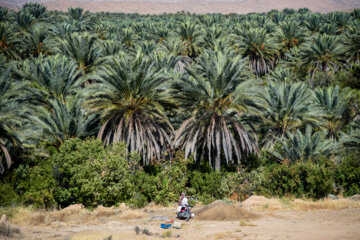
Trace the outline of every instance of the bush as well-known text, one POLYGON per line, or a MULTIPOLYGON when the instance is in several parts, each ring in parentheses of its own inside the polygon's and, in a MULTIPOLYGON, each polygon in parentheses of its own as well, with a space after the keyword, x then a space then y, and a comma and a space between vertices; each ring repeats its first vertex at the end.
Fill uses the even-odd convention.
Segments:
POLYGON ((19 197, 10 183, 1 183, 0 186, 0 206, 4 207, 18 204, 19 200, 19 197))
POLYGON ((175 158, 171 166, 168 164, 164 165, 161 171, 157 174, 156 178, 156 184, 158 191, 154 199, 156 203, 166 205, 170 203, 178 200, 179 195, 185 188, 186 184, 188 180, 188 171, 187 173, 188 165, 192 159, 185 159, 183 152, 180 151, 175 153, 175 158))
POLYGON ((130 168, 128 162, 128 154, 126 145, 122 143, 116 144, 105 149, 99 139, 89 139, 83 141, 79 139, 70 139, 61 146, 58 153, 56 153, 51 157, 54 162, 56 185, 55 192, 55 196, 58 202, 63 206, 79 203, 92 207, 98 205, 110 206, 126 200, 130 198, 132 186, 130 180, 130 168))
POLYGON ((218 199, 222 198, 222 193, 221 195, 220 190, 221 182, 223 177, 223 173, 219 172, 212 172, 212 171, 204 173, 196 170, 192 172, 190 180, 190 184, 191 188, 190 192, 199 198, 202 202, 206 204, 218 199))
POLYGON ((53 190, 55 185, 55 181, 52 174, 52 163, 48 160, 39 160, 36 166, 31 167, 27 165, 21 165, 17 168, 15 172, 16 180, 16 189, 22 197, 22 203, 34 205, 37 208, 50 208, 56 205, 56 202, 53 194, 53 190))
POLYGON ((160 161, 150 166, 146 167, 144 171, 138 171, 134 174, 132 182, 134 187, 134 191, 130 200, 128 201, 129 205, 136 207, 142 207, 152 201, 158 204, 167 205, 178 200, 179 194, 184 191, 188 182, 188 173, 189 165, 192 161, 192 159, 185 159, 183 152, 180 151, 175 154, 175 158, 170 165, 170 161, 160 161))
POLYGON ((262 184, 261 189, 265 194, 278 196, 291 195, 298 197, 321 198, 326 196, 333 191, 334 175, 334 165, 329 161, 325 163, 322 159, 320 165, 312 162, 297 162, 291 165, 285 164, 274 164, 263 168, 264 179, 262 184))
POLYGON ((346 156, 339 165, 336 172, 336 181, 337 185, 344 189, 344 196, 351 196, 355 194, 359 194, 360 192, 360 163, 359 152, 355 153, 353 153, 346 156))
POLYGON ((129 205, 135 207, 143 207, 148 204, 148 203, 154 199, 157 193, 157 188, 156 183, 155 176, 145 173, 147 172, 141 171, 137 171, 133 177, 132 180, 134 188, 133 192, 132 197, 128 202, 129 205))

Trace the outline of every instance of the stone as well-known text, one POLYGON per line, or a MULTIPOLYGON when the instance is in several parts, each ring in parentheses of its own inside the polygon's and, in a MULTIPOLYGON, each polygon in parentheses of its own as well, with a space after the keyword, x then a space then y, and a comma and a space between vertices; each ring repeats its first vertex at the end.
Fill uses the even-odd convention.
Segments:
POLYGON ((351 200, 356 201, 360 201, 360 194, 355 194, 357 195, 354 195, 348 198, 351 200))
POLYGON ((182 224, 180 222, 176 222, 176 220, 173 225, 173 228, 180 229, 181 229, 182 224))

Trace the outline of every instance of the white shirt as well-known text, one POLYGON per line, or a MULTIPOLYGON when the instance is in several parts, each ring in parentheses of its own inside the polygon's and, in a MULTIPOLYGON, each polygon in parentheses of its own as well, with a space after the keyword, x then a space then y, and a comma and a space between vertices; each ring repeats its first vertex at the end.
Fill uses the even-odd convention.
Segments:
POLYGON ((188 200, 185 196, 181 201, 181 207, 187 207, 188 203, 188 200))

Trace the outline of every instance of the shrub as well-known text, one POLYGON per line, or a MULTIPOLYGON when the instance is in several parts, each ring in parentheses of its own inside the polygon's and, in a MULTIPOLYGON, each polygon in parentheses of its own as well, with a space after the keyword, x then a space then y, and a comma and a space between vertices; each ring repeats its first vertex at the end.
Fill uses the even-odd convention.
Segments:
POLYGON ((3 206, 1 207, 16 205, 19 201, 19 197, 15 191, 13 187, 10 183, 1 183, 0 186, 0 206, 3 206))
POLYGON ((355 194, 359 194, 360 192, 360 163, 359 152, 355 153, 353 153, 346 156, 339 165, 336 172, 336 184, 343 188, 344 192, 344 196, 351 196, 355 194))
POLYGON ((220 189, 223 176, 223 172, 214 172, 212 171, 204 173, 196 170, 192 172, 192 173, 190 181, 191 189, 192 187, 191 192, 197 196, 198 196, 201 201, 206 204, 223 197, 223 193, 220 189))
POLYGON ((49 208, 55 206, 56 202, 53 194, 53 190, 55 185, 55 181, 52 174, 52 163, 48 160, 37 160, 37 166, 21 165, 17 168, 15 172, 16 180, 16 190, 20 193, 23 204, 29 204, 33 205, 37 208, 49 208))
POLYGON ((300 162, 300 161, 290 165, 286 164, 274 164, 263 168, 264 180, 261 187, 263 192, 266 194, 278 196, 293 195, 297 197, 322 198, 332 192, 334 180, 334 169, 333 165, 330 161, 326 162, 322 161, 319 165, 312 162, 300 162))
POLYGON ((175 153, 175 158, 171 166, 166 164, 163 167, 159 174, 157 174, 156 178, 156 184, 158 191, 154 199, 156 203, 167 205, 171 202, 177 201, 179 195, 185 188, 186 184, 188 180, 188 172, 187 174, 188 163, 192 161, 185 158, 183 152, 180 151, 175 153))
POLYGON ((101 204, 105 206, 110 206, 126 200, 130 198, 131 190, 132 186, 130 180, 130 168, 128 162, 128 154, 126 145, 122 143, 116 144, 105 149, 102 145, 101 141, 97 139, 88 139, 83 141, 79 139, 70 139, 59 148, 59 152, 51 156, 54 162, 56 184, 55 195, 58 202, 63 206, 76 203, 81 203, 87 206, 95 206, 101 204))

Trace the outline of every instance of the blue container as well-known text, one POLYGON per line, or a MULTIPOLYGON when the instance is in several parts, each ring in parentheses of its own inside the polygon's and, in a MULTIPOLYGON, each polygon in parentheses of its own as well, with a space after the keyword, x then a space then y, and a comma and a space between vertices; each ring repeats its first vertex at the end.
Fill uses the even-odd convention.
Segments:
POLYGON ((164 224, 162 223, 160 227, 164 229, 166 229, 171 228, 172 224, 164 224))

